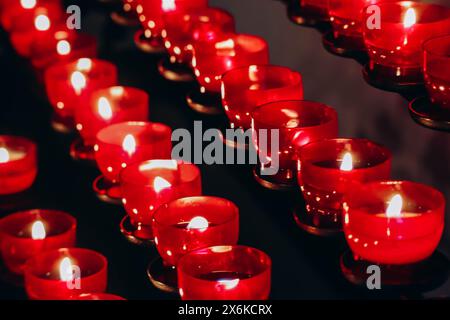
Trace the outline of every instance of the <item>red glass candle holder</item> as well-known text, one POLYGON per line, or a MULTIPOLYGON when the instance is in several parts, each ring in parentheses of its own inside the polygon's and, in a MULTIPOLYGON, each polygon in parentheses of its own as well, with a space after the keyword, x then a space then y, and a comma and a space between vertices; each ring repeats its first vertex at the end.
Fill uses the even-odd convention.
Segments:
POLYGON ((176 199, 191 196, 198 196, 202 194, 201 174, 199 168, 195 165, 175 160, 150 160, 143 162, 135 163, 122 170, 119 181, 121 186, 122 202, 128 214, 121 223, 121 230, 127 239, 134 243, 140 244, 153 242, 152 220, 155 211, 162 205, 176 199))
POLYGON ((203 196, 205 197, 189 197, 176 200, 162 206, 157 210, 154 216, 153 227, 156 247, 162 259, 154 261, 149 267, 148 273, 151 280, 156 286, 160 288, 165 285, 171 288, 176 288, 176 281, 164 283, 165 280, 171 279, 166 273, 172 273, 176 279, 176 273, 175 269, 181 257, 191 251, 202 248, 218 245, 234 245, 238 242, 239 226, 239 209, 231 201, 220 198, 203 196), (164 280, 161 279, 161 264, 164 265, 163 271, 164 280))
POLYGON ((74 217, 64 212, 52 210, 27 210, 29 211, 18 212, 0 219, 0 250, 4 264, 13 273, 18 274, 22 274, 25 263, 30 258, 47 250, 56 249, 74 246, 76 237, 76 221, 74 217))
POLYGON ((59 131, 66 131, 74 128, 73 118, 76 109, 88 103, 87 100, 91 93, 98 89, 116 85, 117 81, 117 68, 109 62, 102 60, 86 58, 82 58, 72 62, 63 62, 50 66, 46 71, 44 77, 47 96, 50 103, 54 109, 55 115, 52 123, 54 128, 59 131))
POLYGON ((228 71, 240 67, 252 64, 269 64, 269 58, 268 43, 263 39, 256 36, 244 34, 229 34, 227 35, 222 35, 220 41, 205 41, 193 43, 193 51, 192 66, 194 70, 196 78, 200 86, 199 91, 195 91, 190 93, 187 98, 188 105, 195 110, 199 112, 213 114, 222 112, 220 99, 221 81, 221 76, 228 71))
POLYGON ((254 176, 259 183, 267 188, 279 190, 290 189, 295 186, 297 170, 296 159, 297 159, 296 150, 302 146, 317 140, 337 137, 338 131, 338 123, 337 112, 332 108, 320 103, 300 100, 272 102, 258 107, 251 112, 254 144, 259 156, 260 164, 254 170, 254 176), (264 174, 264 170, 268 170, 268 168, 279 169, 274 172, 264 174), (276 141, 278 145, 278 150, 271 150, 276 141), (267 135, 261 138, 260 134, 267 135), (259 143, 263 140, 267 143, 259 143))
POLYGON ((82 139, 75 140, 71 147, 71 155, 74 159, 91 160, 95 160, 93 147, 95 143, 97 133, 102 129, 112 124, 129 121, 144 121, 148 120, 149 114, 149 96, 145 91, 132 87, 116 86, 97 90, 91 93, 87 104, 78 106, 75 111, 75 117, 76 127, 82 139))
POLYGON ((386 180, 390 178, 391 161, 392 157, 391 152, 386 148, 366 139, 327 139, 307 144, 299 149, 299 164, 298 181, 306 203, 306 213, 303 207, 294 214, 299 226, 308 232, 319 235, 332 235, 342 231, 342 207, 344 194, 352 187, 354 182, 367 182, 381 180, 386 180))
POLYGON ((6 1, 9 2, 0 8, 0 23, 5 31, 9 32, 12 31, 13 26, 19 23, 30 23, 33 18, 33 13, 36 8, 43 7, 51 8, 52 12, 62 15, 63 11, 62 9, 60 0, 22 0, 20 1, 6 1))
POLYGON ((422 46, 425 41, 434 37, 447 34, 450 27, 450 8, 438 5, 407 1, 397 1, 395 2, 386 2, 377 4, 380 9, 381 29, 369 28, 364 24, 364 39, 370 58, 369 64, 365 67, 365 77, 368 82, 377 87, 394 90, 399 90, 407 86, 423 84, 422 65, 422 46))
MULTIPOLYGON (((394 284, 414 281, 417 273, 428 264, 423 262, 429 260, 438 246, 444 227, 444 214, 445 200, 442 193, 426 185, 405 181, 384 181, 382 182, 373 182, 355 187, 346 194, 344 208, 344 231, 347 242, 354 256, 353 263, 363 261, 382 266, 383 278, 393 279, 389 274, 395 273, 397 277, 394 284)), ((345 276, 351 275, 354 270, 341 263, 345 276)), ((434 272, 434 264, 429 264, 430 272, 434 272)))
POLYGON ((92 250, 77 248, 65 248, 63 249, 53 250, 42 253, 28 260, 25 266, 25 288, 29 298, 35 300, 67 300, 74 296, 78 296, 83 293, 101 293, 105 291, 107 286, 107 259, 102 255, 92 250))
POLYGON ((48 5, 36 7, 13 21, 10 33, 10 40, 13 47, 20 56, 26 57, 30 57, 31 51, 31 46, 33 42, 41 42, 48 41, 49 36, 57 27, 65 24, 64 16, 59 5, 56 6, 48 4, 48 5))
POLYGON ((119 301, 119 300, 123 301, 127 300, 124 298, 116 295, 105 293, 97 293, 93 294, 82 294, 78 296, 70 298, 72 299, 70 300, 90 301, 119 301))
POLYGON ((33 142, 25 138, 13 136, 0 135, 0 195, 7 195, 17 193, 27 189, 34 183, 37 173, 37 147, 33 142))
POLYGON ((235 32, 235 25, 233 16, 225 10, 210 7, 206 7, 180 11, 170 12, 163 14, 164 22, 164 29, 162 33, 165 47, 169 56, 168 58, 163 58, 159 64, 159 71, 166 79, 176 81, 189 81, 193 80, 193 74, 190 65, 192 58, 192 47, 196 41, 209 41, 214 42, 223 32, 235 32))
POLYGON ((251 111, 258 106, 271 102, 283 100, 303 100, 303 84, 301 74, 286 67, 270 65, 250 65, 230 70, 221 77, 222 85, 222 104, 230 122, 231 128, 241 128, 245 130, 251 128, 251 111))
POLYGON ((164 46, 162 38, 162 32, 164 28, 164 20, 163 15, 168 12, 180 12, 186 10, 203 8, 207 6, 207 0, 173 0, 169 1, 161 0, 142 0, 141 5, 137 7, 137 12, 143 29, 135 35, 135 41, 138 47, 145 51, 150 53, 155 52, 159 52, 164 50, 164 46))
POLYGON ((102 175, 94 181, 94 190, 101 200, 117 203, 121 197, 120 187, 118 184, 120 171, 135 162, 140 162, 153 159, 170 159, 172 150, 171 135, 172 131, 168 126, 159 123, 139 122, 123 122, 108 126, 98 132, 94 148, 96 161, 102 175))
POLYGON ((450 36, 443 36, 427 40, 424 44, 424 64, 423 68, 425 83, 428 93, 428 97, 419 97, 410 102, 409 109, 411 115, 415 121, 427 127, 442 130, 450 131, 450 40, 450 36))
POLYGON ((312 26, 316 27, 329 21, 328 9, 328 5, 327 0, 295 0, 289 2, 288 12, 290 20, 299 25, 312 26))
POLYGON ((46 34, 43 39, 39 39, 39 41, 33 41, 30 50, 30 54, 32 61, 32 65, 39 70, 43 70, 52 64, 64 61, 68 62, 80 58, 94 58, 97 54, 97 43, 96 38, 90 35, 71 31, 64 27, 46 34))
POLYGON ((182 300, 268 300, 271 287, 271 260, 269 256, 260 250, 244 246, 215 246, 190 252, 179 260, 178 267, 178 278, 179 290, 182 300))

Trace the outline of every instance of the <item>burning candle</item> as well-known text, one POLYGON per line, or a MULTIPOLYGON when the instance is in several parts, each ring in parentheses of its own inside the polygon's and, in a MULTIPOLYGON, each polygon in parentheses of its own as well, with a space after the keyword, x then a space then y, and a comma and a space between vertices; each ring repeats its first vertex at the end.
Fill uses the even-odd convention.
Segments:
POLYGON ((328 139, 309 143, 299 149, 299 169, 298 180, 306 203, 307 215, 296 215, 296 219, 299 225, 307 231, 322 235, 342 231, 342 206, 344 194, 353 187, 355 182, 363 183, 373 181, 390 179, 390 173, 392 156, 389 150, 367 139, 328 139))
POLYGON ((344 230, 347 241, 353 253, 362 259, 376 263, 392 265, 400 265, 411 264, 428 258, 436 249, 440 240, 444 226, 444 214, 445 200, 443 195, 438 191, 426 185, 405 181, 385 181, 383 182, 372 182, 352 189, 346 196, 344 207, 344 230))
POLYGON ((136 38, 135 39, 138 46, 148 51, 153 51, 159 49, 157 48, 163 49, 162 32, 164 28, 164 20, 163 15, 168 12, 179 12, 190 9, 199 9, 207 6, 207 0, 142 0, 141 4, 137 6, 137 11, 143 30, 136 34, 136 38))
POLYGON ((292 100, 290 101, 282 101, 272 102, 258 107, 251 112, 254 144, 257 149, 261 163, 254 171, 254 176, 259 183, 268 188, 277 189, 282 189, 291 188, 295 185, 296 167, 296 150, 302 146, 318 140, 337 137, 338 131, 338 125, 337 112, 332 108, 320 103, 300 100, 292 100), (273 128, 278 130, 279 149, 278 154, 275 158, 270 147, 273 128), (262 175, 261 170, 278 165, 279 168, 278 173, 271 175, 262 175), (265 144, 260 144, 260 129, 267 130, 267 137, 265 144))
POLYGON ((425 41, 436 36, 445 35, 450 28, 450 8, 433 4, 427 4, 409 1, 377 3, 380 9, 381 29, 364 27, 364 40, 370 56, 370 62, 366 70, 368 74, 368 80, 375 84, 380 83, 380 86, 387 86, 386 82, 391 82, 397 86, 416 84, 423 82, 422 68, 422 47, 425 41))
MULTIPOLYGON (((175 200, 160 207, 156 212, 154 216, 153 223, 154 238, 157 249, 162 258, 163 266, 163 275, 173 274, 176 280, 176 274, 174 271, 181 257, 191 251, 201 248, 217 245, 234 245, 238 242, 239 226, 239 209, 230 201, 222 198, 201 196, 203 197, 189 197, 175 200)), ((153 271, 162 269, 154 267, 159 264, 160 260, 156 260, 149 267, 148 273, 153 283, 158 282, 173 287, 177 286, 176 281, 167 283, 159 279, 159 274, 153 271)), ((171 279, 171 276, 164 276, 163 279, 171 279)))
POLYGON ((221 77, 222 85, 222 104, 229 119, 232 128, 241 128, 245 130, 251 128, 251 118, 250 113, 256 107, 270 102, 286 100, 303 100, 303 87, 302 78, 300 74, 286 67, 270 65, 250 65, 230 70, 221 77))
POLYGON ((71 61, 78 58, 95 57, 97 52, 97 42, 95 37, 85 34, 67 30, 67 27, 64 26, 54 31, 48 33, 41 39, 32 42, 30 50, 30 55, 32 58, 32 63, 35 68, 39 70, 43 70, 52 64, 62 61, 71 61))
POLYGON ((17 193, 28 189, 33 183, 37 174, 37 146, 31 141, 21 137, 0 135, 0 195, 5 195, 17 193))
POLYGON ((269 256, 260 250, 244 246, 227 246, 223 245, 196 250, 185 255, 179 260, 178 267, 178 282, 180 295, 183 300, 265 300, 269 297, 271 285, 271 260, 269 256))
POLYGON ((444 36, 428 40, 424 45, 424 71, 425 83, 432 102, 437 105, 449 109, 450 107, 450 36, 444 36))
POLYGON ((117 67, 107 61, 87 58, 81 58, 72 62, 63 62, 53 65, 46 70, 45 75, 45 83, 47 95, 50 102, 54 109, 58 121, 69 125, 73 119, 75 110, 88 103, 87 100, 90 94, 95 90, 115 85, 117 82, 117 67))
POLYGON ((96 162, 103 176, 99 177, 94 183, 94 188, 98 195, 102 196, 106 196, 113 199, 120 199, 120 188, 117 184, 119 177, 120 171, 125 168, 131 163, 154 159, 170 159, 172 150, 171 135, 171 130, 168 126, 159 123, 139 122, 124 122, 111 125, 99 131, 96 140, 96 145, 94 146, 96 162))
POLYGON ((10 40, 12 45, 19 55, 25 57, 29 57, 31 53, 31 46, 34 41, 39 42, 44 42, 44 40, 48 41, 48 36, 56 25, 61 25, 63 22, 63 14, 59 5, 50 4, 42 6, 37 6, 30 10, 27 10, 27 13, 13 20, 10 32, 10 40))
POLYGON ((87 159, 94 159, 93 145, 95 144, 97 133, 102 129, 110 125, 122 122, 131 121, 146 121, 149 116, 149 96, 145 91, 132 87, 116 86, 97 90, 92 92, 86 104, 78 106, 75 111, 75 116, 76 128, 80 134, 83 141, 75 141, 72 145, 72 150, 76 158, 87 159))
POLYGON ((193 46, 193 52, 192 65, 194 69, 197 80, 200 86, 200 92, 194 92, 189 95, 187 100, 189 105, 194 109, 200 112, 209 113, 217 113, 217 106, 204 101, 217 99, 220 103, 221 76, 227 71, 240 67, 252 64, 269 64, 269 58, 268 45, 264 39, 252 35, 240 34, 229 34, 221 36, 222 40, 213 42, 209 41, 196 42, 193 46))
POLYGON ((25 266, 25 288, 29 298, 35 300, 65 300, 83 293, 101 293, 106 290, 107 282, 107 261, 104 256, 92 250, 76 248, 63 249, 53 250, 44 252, 28 260, 25 266))
POLYGON ((52 210, 29 210, 15 213, 0 219, 0 250, 5 266, 12 272, 18 274, 22 274, 25 263, 28 259, 43 252, 48 250, 74 246, 76 235, 76 220, 70 215, 64 212, 52 210))
POLYGON ((122 231, 128 239, 153 240, 152 223, 154 212, 162 205, 176 199, 191 196, 198 196, 202 194, 201 175, 199 168, 193 164, 185 163, 175 160, 149 160, 144 162, 140 162, 132 164, 123 170, 120 175, 120 180, 122 199, 123 204, 133 227, 133 231, 126 231, 122 222, 122 231))
POLYGON ((172 11, 164 14, 164 29, 162 32, 165 47, 169 55, 169 59, 163 59, 160 63, 160 71, 162 75, 171 80, 183 80, 183 75, 191 74, 190 65, 192 58, 192 47, 196 41, 208 41, 215 42, 223 32, 235 32, 234 20, 233 16, 226 11, 216 8, 204 7, 206 8, 198 8, 180 11, 172 11))

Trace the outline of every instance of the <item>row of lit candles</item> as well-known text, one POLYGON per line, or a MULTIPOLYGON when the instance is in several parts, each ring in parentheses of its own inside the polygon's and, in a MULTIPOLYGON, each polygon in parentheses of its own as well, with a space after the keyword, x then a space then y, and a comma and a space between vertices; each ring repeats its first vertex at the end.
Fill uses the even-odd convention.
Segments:
MULTIPOLYGON (((245 50, 234 50, 235 41, 220 42, 219 51, 214 57, 224 57, 225 61, 239 61, 236 56, 242 57, 242 66, 229 72, 223 77, 219 77, 223 72, 237 66, 230 63, 221 64, 225 69, 213 77, 203 78, 207 84, 221 82, 225 111, 234 110, 231 121, 237 127, 245 127, 253 122, 255 128, 280 128, 281 138, 281 175, 275 178, 288 187, 294 182, 293 176, 300 165, 299 181, 307 202, 309 214, 315 217, 312 221, 330 219, 333 223, 330 229, 340 229, 344 193, 359 193, 363 188, 352 186, 357 181, 363 182, 389 179, 390 152, 370 141, 353 139, 333 139, 318 141, 325 138, 334 138, 337 134, 337 115, 333 109, 318 103, 297 100, 288 102, 278 100, 301 99, 303 95, 300 75, 286 68, 263 65, 245 66, 246 61, 254 58, 246 57, 245 50), (248 124, 236 123, 240 119, 246 119, 248 124), (227 78, 233 79, 231 85, 227 86, 227 78), (234 94, 226 96, 233 89, 234 94), (239 114, 241 108, 246 111, 239 114)), ((116 197, 121 198, 124 205, 136 230, 132 237, 154 239, 153 214, 157 207, 177 197, 200 194, 191 184, 187 189, 188 194, 181 191, 184 183, 177 183, 163 176, 180 175, 182 163, 174 169, 160 164, 175 164, 159 160, 159 165, 139 162, 147 159, 170 158, 170 129, 162 124, 123 122, 108 126, 115 113, 108 98, 101 94, 93 103, 85 102, 89 121, 76 123, 81 132, 93 124, 94 145, 84 140, 93 147, 96 160, 102 173, 116 188, 116 197), (145 198, 139 196, 144 192, 154 195, 145 198), (155 170, 162 172, 155 177, 155 170)), ((428 187, 408 182, 375 182, 364 186, 365 197, 355 196, 355 205, 349 200, 345 207, 344 227, 351 249, 363 258, 381 263, 408 263, 424 259, 434 251, 442 233, 444 199, 440 193, 428 187), (425 241, 421 250, 407 250, 410 254, 402 256, 401 261, 388 248, 409 248, 408 241, 398 240, 405 233, 414 237, 418 231, 417 227, 425 219, 430 221, 426 234, 430 241, 425 241), (376 225, 378 231, 368 236, 364 225, 368 225, 376 225), (405 209, 412 214, 404 214, 405 209)), ((69 100, 57 98, 53 104, 56 111, 65 109, 67 105, 82 98, 82 92, 96 89, 96 79, 105 79, 114 83, 100 84, 99 88, 114 85, 116 72, 113 66, 98 60, 84 58, 63 66, 61 76, 50 76, 59 66, 52 67, 46 72, 47 90, 50 100, 52 94, 74 93, 69 100), (48 83, 59 79, 64 86, 53 91, 48 83), (97 66, 105 63, 104 71, 89 72, 97 66)), ((167 249, 161 244, 164 237, 157 237, 157 247, 165 261, 186 244, 184 238, 173 248, 167 249)), ((124 94, 126 87, 111 87, 102 93, 124 94)), ((192 216, 185 226, 191 221, 204 224, 208 217, 192 216)), ((147 114, 144 119, 130 117, 117 121, 146 120, 147 114)), ((200 59, 194 49, 195 69, 199 64, 200 59)), ((145 102, 133 104, 146 112, 145 102)), ((92 94, 86 94, 83 98, 87 102, 92 94)), ((311 226, 318 229, 322 227, 321 223, 311 226)), ((210 57, 206 55, 202 60, 206 63, 210 57)), ((200 181, 195 174, 190 179, 200 181)), ((258 38, 255 43, 260 44, 262 40, 258 38)), ((213 294, 205 291, 209 298, 213 294)), ((206 229, 203 224, 198 230, 206 229)), ((180 291, 186 296, 186 289, 180 291)), ((75 115, 79 108, 74 107, 75 115)), ((303 220, 302 225, 309 225, 303 220)))

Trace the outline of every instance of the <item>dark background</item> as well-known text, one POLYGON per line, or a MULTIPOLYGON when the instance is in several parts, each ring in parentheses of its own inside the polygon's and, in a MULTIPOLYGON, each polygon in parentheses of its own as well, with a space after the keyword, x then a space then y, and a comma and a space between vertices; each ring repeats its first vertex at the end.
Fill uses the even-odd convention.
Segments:
MULTIPOLYGON (((228 9, 235 16, 238 31, 262 36, 270 43, 272 63, 288 66, 302 72, 306 98, 326 103, 337 109, 340 119, 340 136, 345 137, 365 137, 385 145, 393 151, 393 177, 429 184, 441 190, 449 200, 450 190, 450 134, 430 130, 415 124, 408 114, 407 101, 397 94, 381 91, 367 85, 362 78, 360 65, 353 60, 332 56, 322 48, 320 32, 313 29, 297 26, 289 22, 284 3, 272 0, 210 0, 211 4, 228 9)), ((152 287, 145 274, 146 265, 156 254, 155 250, 131 245, 120 234, 118 224, 125 213, 122 207, 101 203, 93 193, 90 185, 99 172, 93 167, 72 161, 67 150, 73 137, 55 133, 49 126, 51 108, 48 104, 41 84, 26 61, 17 57, 9 46, 7 35, 0 33, 0 134, 12 134, 30 137, 39 144, 39 176, 32 189, 18 196, 0 198, 0 217, 11 211, 26 208, 53 208, 65 210, 77 217, 79 223, 78 234, 78 245, 100 251, 107 256, 109 263, 109 291, 129 299, 172 299, 177 297, 163 293, 152 287)), ((241 209, 240 243, 256 247, 267 252, 273 260, 273 281, 271 297, 275 299, 331 299, 400 297, 382 290, 376 293, 353 287, 342 278, 338 263, 339 255, 347 249, 343 239, 322 239, 306 234, 296 227, 291 214, 292 203, 300 197, 298 193, 280 193, 263 189, 252 178, 250 166, 201 166, 205 194, 225 197, 235 202, 241 209)), ((150 120, 163 122, 175 128, 191 128, 194 120, 204 120, 204 127, 226 127, 225 117, 210 118, 195 113, 186 106, 184 97, 190 86, 167 82, 158 75, 156 65, 159 57, 149 56, 136 50, 132 41, 133 30, 113 25, 104 6, 95 1, 71 1, 82 4, 83 18, 83 31, 97 35, 100 43, 100 57, 113 61, 119 67, 120 83, 146 89, 150 94, 150 120)), ((0 280, 0 299, 25 299, 23 289, 0 280)), ((424 293, 425 297, 442 297, 450 295, 450 282, 433 291, 424 293)), ((447 228, 441 246, 446 253, 449 248, 449 229, 447 228)))

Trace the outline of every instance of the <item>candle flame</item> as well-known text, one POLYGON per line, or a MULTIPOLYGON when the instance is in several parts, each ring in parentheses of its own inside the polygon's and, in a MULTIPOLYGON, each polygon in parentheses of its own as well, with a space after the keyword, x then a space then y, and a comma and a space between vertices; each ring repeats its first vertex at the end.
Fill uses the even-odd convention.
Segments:
POLYGON ((104 120, 109 120, 111 119, 113 115, 111 106, 108 99, 105 97, 100 97, 98 101, 98 106, 97 104, 99 116, 100 115, 104 120))
POLYGON ((71 50, 71 46, 69 42, 66 40, 60 40, 57 44, 56 50, 59 55, 66 55, 70 54, 71 50))
POLYGON ((203 217, 199 216, 192 218, 187 227, 188 230, 192 230, 193 229, 198 230, 202 232, 206 230, 209 226, 209 223, 207 219, 203 217))
POLYGON ((401 213, 403 205, 403 201, 401 196, 398 194, 397 194, 392 197, 386 210, 386 216, 389 218, 396 218, 401 217, 401 213))
POLYGON ((35 7, 37 3, 37 1, 35 0, 21 0, 20 2, 21 6, 25 9, 31 9, 35 7))
POLYGON ((129 155, 130 156, 134 154, 136 150, 136 141, 133 135, 131 134, 127 134, 129 135, 126 135, 123 141, 122 146, 123 150, 127 152, 129 155))
POLYGON ((162 8, 164 12, 171 11, 172 11, 176 10, 176 7, 175 0, 163 0, 162 3, 162 8))
POLYGON ((92 68, 92 60, 88 58, 82 58, 77 61, 77 67, 76 67, 78 71, 83 71, 87 72, 91 70, 92 68))
POLYGON ((51 24, 50 20, 47 15, 42 14, 40 15, 38 15, 35 19, 35 28, 39 31, 46 31, 50 29, 51 24))
POLYGON ((158 193, 165 189, 167 189, 171 187, 172 186, 170 182, 161 177, 156 177, 153 184, 154 190, 158 193))
POLYGON ((416 24, 417 20, 416 13, 414 9, 415 8, 409 8, 406 12, 405 16, 404 17, 404 21, 403 23, 405 28, 409 28, 416 24))
POLYGON ((42 240, 46 238, 46 232, 45 227, 42 221, 38 220, 34 222, 32 226, 32 239, 35 240, 42 240))
POLYGON ((79 71, 76 71, 72 73, 71 78, 71 83, 77 94, 80 94, 82 90, 86 87, 87 81, 87 80, 84 74, 79 71))
POLYGON ((139 170, 141 171, 145 171, 155 169, 169 169, 176 170, 178 167, 178 162, 175 160, 152 160, 147 163, 140 165, 139 170))
POLYGON ((59 268, 60 276, 61 281, 73 281, 73 270, 72 263, 70 259, 70 258, 67 257, 61 260, 59 268))
POLYGON ((9 152, 8 149, 4 148, 5 147, 0 147, 0 163, 5 163, 9 162, 10 158, 9 152))
POLYGON ((352 171, 353 169, 353 161, 352 156, 350 152, 348 152, 344 155, 340 168, 341 171, 352 171))

